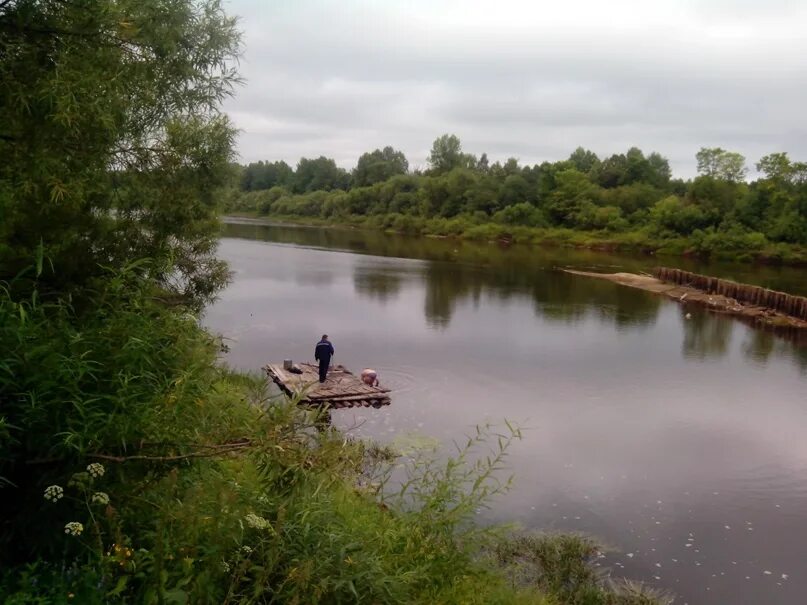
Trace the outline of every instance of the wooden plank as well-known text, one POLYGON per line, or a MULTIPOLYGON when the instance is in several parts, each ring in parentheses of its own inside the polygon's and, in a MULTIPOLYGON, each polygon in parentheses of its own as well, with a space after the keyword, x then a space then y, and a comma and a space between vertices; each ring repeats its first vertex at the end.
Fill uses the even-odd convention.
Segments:
POLYGON ((321 387, 315 388, 313 393, 325 393, 333 391, 342 392, 349 391, 354 394, 360 394, 375 395, 381 393, 387 393, 391 390, 381 387, 376 387, 364 384, 359 380, 355 378, 351 381, 342 380, 338 381, 334 384, 330 378, 321 387))
POLYGON ((351 395, 345 394, 347 395, 339 395, 334 397, 335 399, 346 400, 353 400, 376 399, 389 399, 390 397, 385 394, 380 394, 371 396, 363 395, 364 394, 351 395))

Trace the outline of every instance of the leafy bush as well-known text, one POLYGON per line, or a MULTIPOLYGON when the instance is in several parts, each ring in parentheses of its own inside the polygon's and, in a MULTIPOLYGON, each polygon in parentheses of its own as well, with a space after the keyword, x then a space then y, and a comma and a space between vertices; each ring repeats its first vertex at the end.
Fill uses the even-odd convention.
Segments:
POLYGON ((531 204, 526 202, 522 202, 505 207, 493 215, 493 221, 499 223, 507 225, 518 225, 536 227, 548 226, 548 222, 542 211, 531 204))
POLYGON ((687 235, 698 229, 705 227, 708 222, 706 215, 698 206, 684 203, 678 196, 669 196, 655 204, 650 212, 650 220, 663 230, 667 230, 678 234, 687 235))

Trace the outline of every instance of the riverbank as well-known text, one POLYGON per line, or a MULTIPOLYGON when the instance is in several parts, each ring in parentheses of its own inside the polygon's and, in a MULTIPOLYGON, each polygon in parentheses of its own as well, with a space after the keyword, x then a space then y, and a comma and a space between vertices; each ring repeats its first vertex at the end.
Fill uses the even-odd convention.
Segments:
POLYGON ((761 234, 704 232, 688 237, 673 237, 661 238, 653 235, 646 229, 626 232, 584 231, 562 228, 527 227, 516 225, 505 225, 489 222, 478 223, 467 217, 425 219, 413 216, 392 214, 365 216, 348 216, 337 218, 305 217, 297 215, 267 215, 256 212, 230 212, 227 216, 303 226, 359 229, 401 234, 475 241, 496 242, 506 245, 517 244, 532 246, 562 247, 619 253, 634 253, 663 257, 694 258, 702 260, 713 260, 799 267, 807 267, 807 248, 799 245, 767 242, 761 234))

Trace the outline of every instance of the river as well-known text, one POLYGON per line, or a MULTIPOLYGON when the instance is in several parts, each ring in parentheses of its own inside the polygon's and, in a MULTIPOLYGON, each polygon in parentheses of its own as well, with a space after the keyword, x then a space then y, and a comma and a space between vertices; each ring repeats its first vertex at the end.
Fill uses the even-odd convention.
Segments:
MULTIPOLYGON (((577 250, 512 247, 344 230, 280 226, 239 219, 227 224, 219 252, 235 272, 233 282, 206 312, 205 325, 229 338, 228 364, 253 371, 270 361, 311 359, 318 336, 328 332, 336 347, 335 361, 354 370, 375 367, 383 384, 394 389, 391 407, 334 412, 334 423, 359 435, 387 441, 428 437, 448 443, 480 423, 512 421, 522 426, 525 437, 512 448, 508 461, 515 475, 515 487, 479 518, 485 521, 513 521, 526 528, 589 532, 610 548, 602 567, 677 594, 676 604, 702 605, 802 603, 807 586, 807 347, 728 318, 626 287, 558 272, 558 265, 606 271, 645 271, 658 262, 653 257, 623 256, 577 250)), ((665 259, 663 263, 807 295, 806 270, 726 265, 703 266, 691 261, 665 259)))

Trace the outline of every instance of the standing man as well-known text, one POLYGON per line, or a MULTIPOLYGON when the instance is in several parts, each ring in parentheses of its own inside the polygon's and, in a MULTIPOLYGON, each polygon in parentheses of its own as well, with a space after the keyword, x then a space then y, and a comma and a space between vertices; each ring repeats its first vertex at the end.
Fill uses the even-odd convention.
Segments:
POLYGON ((331 358, 334 354, 334 348, 327 335, 323 335, 320 341, 316 346, 315 351, 315 358, 319 363, 319 382, 324 383, 326 379, 328 370, 330 364, 331 358))

